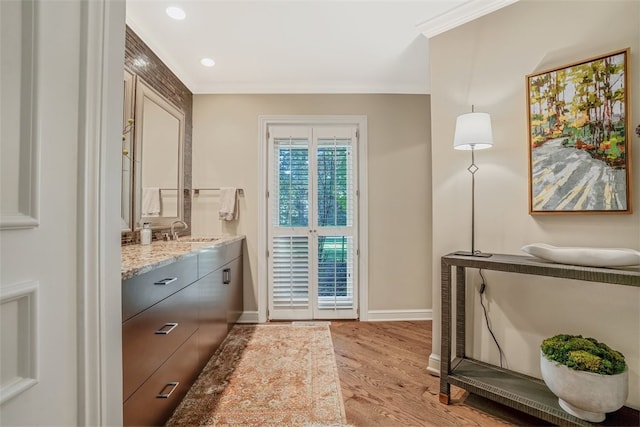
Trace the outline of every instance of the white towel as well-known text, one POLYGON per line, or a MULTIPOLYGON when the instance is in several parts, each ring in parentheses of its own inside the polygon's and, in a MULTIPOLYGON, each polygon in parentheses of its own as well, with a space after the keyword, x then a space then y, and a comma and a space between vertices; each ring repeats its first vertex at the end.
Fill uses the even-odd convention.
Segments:
POLYGON ((146 187, 142 189, 141 214, 144 217, 156 217, 160 216, 161 210, 160 193, 160 189, 156 187, 146 187))
POLYGON ((236 188, 221 188, 221 192, 220 197, 221 199, 219 213, 219 219, 229 221, 237 219, 238 214, 236 206, 237 204, 237 192, 236 188))

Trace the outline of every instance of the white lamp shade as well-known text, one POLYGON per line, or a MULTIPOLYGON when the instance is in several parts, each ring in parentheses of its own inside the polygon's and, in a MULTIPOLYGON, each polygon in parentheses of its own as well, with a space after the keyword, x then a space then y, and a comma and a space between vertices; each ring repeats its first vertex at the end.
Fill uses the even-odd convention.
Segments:
POLYGON ((461 115, 457 117, 454 139, 454 149, 461 150, 476 150, 490 148, 493 144, 492 132, 490 115, 487 113, 476 113, 475 112, 461 115))

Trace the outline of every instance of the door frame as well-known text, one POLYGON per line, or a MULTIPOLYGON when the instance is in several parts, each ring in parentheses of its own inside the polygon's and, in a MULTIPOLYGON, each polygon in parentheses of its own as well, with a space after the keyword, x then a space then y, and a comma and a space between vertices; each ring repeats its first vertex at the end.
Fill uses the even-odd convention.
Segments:
POLYGON ((267 256, 268 246, 268 226, 267 222, 268 204, 268 143, 267 130, 270 125, 357 125, 359 134, 357 147, 358 151, 358 167, 359 195, 357 199, 359 216, 358 220, 359 254, 357 265, 359 272, 358 295, 358 316, 361 321, 368 321, 368 209, 367 126, 367 115, 262 115, 258 117, 259 127, 259 188, 262 193, 259 198, 258 253, 258 275, 257 279, 258 289, 258 323, 265 323, 268 319, 268 261, 267 256))
POLYGON ((125 41, 125 1, 96 0, 82 3, 82 42, 80 46, 80 83, 77 209, 77 293, 78 301, 77 340, 78 369, 77 394, 78 408, 77 419, 78 425, 122 425, 122 390, 120 236, 121 149, 115 141, 120 141, 123 98, 121 87, 125 41))

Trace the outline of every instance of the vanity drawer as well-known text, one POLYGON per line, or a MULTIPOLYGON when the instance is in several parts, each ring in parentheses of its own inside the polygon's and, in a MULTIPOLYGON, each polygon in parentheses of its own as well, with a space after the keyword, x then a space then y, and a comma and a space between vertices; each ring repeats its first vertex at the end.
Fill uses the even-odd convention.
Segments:
POLYGON ((184 287, 197 280, 198 262, 197 254, 191 254, 173 263, 154 269, 150 271, 123 281, 122 288, 122 319, 125 321, 184 287))
POLYGON ((200 366, 204 367, 220 344, 224 339, 228 331, 227 324, 227 310, 226 305, 228 290, 228 285, 225 284, 223 268, 218 270, 206 276, 198 281, 199 293, 200 297, 198 310, 199 314, 199 328, 197 333, 199 338, 200 358, 200 366))
POLYGON ((201 278, 214 271, 231 261, 242 255, 242 241, 237 241, 226 245, 201 249, 198 255, 198 278, 201 278))
POLYGON ((198 375, 198 371, 193 367, 197 365, 198 353, 196 334, 194 334, 123 404, 124 426, 157 426, 164 425, 186 394, 198 375), (163 394, 167 397, 158 397, 163 394))
POLYGON ((194 284, 187 287, 162 301, 145 311, 123 323, 122 336, 123 366, 123 396, 125 400, 150 376, 158 369, 167 358, 173 354, 180 345, 198 329, 198 309, 199 293, 198 286, 194 284))

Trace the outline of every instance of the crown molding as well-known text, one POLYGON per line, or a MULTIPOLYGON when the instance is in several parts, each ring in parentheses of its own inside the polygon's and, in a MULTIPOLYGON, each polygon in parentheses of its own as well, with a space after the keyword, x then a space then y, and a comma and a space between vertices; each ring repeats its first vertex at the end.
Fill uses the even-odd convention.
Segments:
POLYGON ((416 25, 417 29, 428 39, 488 14, 517 2, 519 0, 471 0, 463 4, 442 14, 416 25))
POLYGON ((239 84, 232 82, 207 82, 195 85, 190 89, 194 95, 217 94, 394 94, 427 95, 431 93, 429 81, 404 84, 396 82, 390 82, 375 84, 360 84, 353 82, 332 83, 332 82, 307 84, 284 83, 280 84, 265 82, 259 82, 247 84, 239 84))

